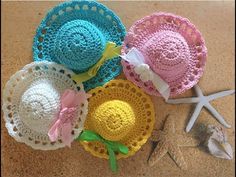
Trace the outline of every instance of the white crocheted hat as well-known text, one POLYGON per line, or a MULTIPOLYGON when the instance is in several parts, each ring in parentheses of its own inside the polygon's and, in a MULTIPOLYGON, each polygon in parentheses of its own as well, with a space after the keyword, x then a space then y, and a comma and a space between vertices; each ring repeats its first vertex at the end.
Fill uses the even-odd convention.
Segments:
MULTIPOLYGON (((7 83, 3 92, 3 104, 2 108, 4 113, 4 118, 6 122, 6 127, 10 135, 19 142, 23 142, 35 149, 46 150, 52 150, 66 146, 65 145, 59 136, 56 142, 51 142, 48 135, 48 132, 53 122, 61 107, 60 98, 65 90, 69 89, 77 91, 84 91, 83 84, 75 84, 71 77, 74 73, 61 65, 51 62, 47 62, 34 62, 25 66, 24 68, 13 75, 7 83)), ((72 124, 72 129, 71 136, 74 138, 78 136, 82 130, 87 113, 88 104, 87 99, 82 101, 82 106, 79 106, 76 112, 76 117, 72 124)))

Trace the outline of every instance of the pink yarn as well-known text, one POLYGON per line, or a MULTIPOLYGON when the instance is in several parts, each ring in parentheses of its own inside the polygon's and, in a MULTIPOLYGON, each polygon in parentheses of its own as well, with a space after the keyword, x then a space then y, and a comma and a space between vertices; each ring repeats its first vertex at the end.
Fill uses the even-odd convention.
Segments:
MULTIPOLYGON (((168 83, 171 89, 170 97, 172 97, 182 93, 191 88, 198 82, 203 73, 205 64, 206 64, 207 50, 204 40, 200 32, 196 28, 188 19, 168 13, 159 12, 161 13, 155 13, 136 22, 130 29, 124 41, 121 52, 123 55, 129 51, 132 47, 135 47, 144 54, 145 60, 152 70, 168 83)), ((151 81, 146 82, 142 82, 139 77, 134 71, 134 67, 122 59, 123 70, 127 78, 140 87, 148 94, 153 95, 160 96, 159 92, 155 88, 151 81)))

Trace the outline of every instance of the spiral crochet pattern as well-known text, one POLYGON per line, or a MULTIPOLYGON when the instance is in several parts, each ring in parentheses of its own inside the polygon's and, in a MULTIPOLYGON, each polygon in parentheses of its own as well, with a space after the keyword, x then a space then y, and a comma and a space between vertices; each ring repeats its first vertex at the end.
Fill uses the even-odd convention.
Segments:
MULTIPOLYGON (((61 65, 51 62, 43 62, 34 62, 25 66, 24 68, 14 74, 7 83, 3 91, 3 104, 2 108, 4 113, 4 118, 6 122, 6 127, 10 135, 19 142, 23 142, 35 149, 46 150, 52 150, 64 147, 65 145, 62 141, 60 135, 57 141, 53 142, 49 141, 48 132, 59 111, 61 106, 60 102, 60 98, 66 89, 78 90, 83 90, 83 84, 75 84, 71 77, 74 73, 61 65)), ((77 114, 75 122, 73 122, 73 130, 71 133, 73 138, 77 137, 82 130, 87 112, 88 102, 87 100, 83 102, 83 106, 79 107, 76 114, 77 114)))
POLYGON ((74 20, 64 24, 58 31, 55 39, 54 52, 55 56, 60 63, 74 70, 85 71, 96 63, 100 58, 105 47, 105 39, 101 32, 93 25, 87 21, 81 20, 74 20), (78 63, 78 57, 81 60, 78 63))
POLYGON ((36 83, 31 87, 26 90, 23 94, 20 101, 19 108, 19 115, 26 126, 31 127, 31 129, 37 132, 42 133, 46 133, 49 128, 49 127, 44 125, 50 125, 53 120, 55 116, 58 112, 60 108, 60 93, 54 88, 53 87, 47 79, 43 79, 39 81, 41 82, 36 83))
MULTIPOLYGON (((153 71, 169 84, 171 91, 170 96, 175 96, 182 93, 196 84, 202 75, 206 61, 207 51, 204 40, 200 33, 193 24, 190 23, 188 19, 168 13, 155 13, 136 22, 130 29, 122 47, 122 55, 128 52, 130 48, 135 47, 143 54, 147 63, 153 71)), ((147 92, 148 94, 160 96, 160 93, 155 88, 151 81, 142 82, 138 75, 134 71, 134 67, 127 62, 122 61, 123 69, 126 77, 147 92)))
POLYGON ((93 115, 94 119, 93 126, 102 137, 108 140, 114 141, 118 141, 128 134, 129 132, 133 127, 135 123, 135 115, 134 115, 132 107, 127 103, 123 101, 117 100, 111 100, 113 101, 108 101, 102 104, 95 110, 93 115))
MULTIPOLYGON (((107 42, 110 41, 115 43, 120 46, 125 35, 125 29, 119 18, 109 9, 105 6, 95 1, 71 1, 62 3, 50 10, 39 26, 34 39, 33 50, 34 60, 37 61, 47 60, 62 64, 73 71, 78 74, 86 71, 97 63, 102 56, 104 50, 107 42)), ((100 69, 95 77, 83 83, 86 91, 90 89, 103 84, 117 76, 121 72, 120 57, 116 57, 104 63, 104 64, 100 69)))
MULTIPOLYGON (((119 153, 117 154, 117 158, 124 158, 135 154, 147 140, 151 134, 154 124, 155 120, 155 116, 154 107, 150 97, 146 94, 140 89, 129 81, 125 80, 112 80, 106 84, 102 87, 98 87, 89 91, 92 96, 89 100, 89 112, 85 122, 85 129, 94 131, 99 134, 105 139, 113 141, 117 141, 125 145, 129 148, 129 153, 126 155, 119 153)), ((98 142, 81 142, 86 150, 92 154, 98 157, 103 158, 108 158, 107 151, 106 147, 102 143, 98 142)))

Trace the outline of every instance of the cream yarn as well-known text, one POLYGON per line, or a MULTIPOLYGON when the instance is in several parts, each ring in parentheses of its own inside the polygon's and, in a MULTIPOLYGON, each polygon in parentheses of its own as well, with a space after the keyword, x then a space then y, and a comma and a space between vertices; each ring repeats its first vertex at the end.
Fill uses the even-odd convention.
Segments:
MULTIPOLYGON (((2 97, 3 104, 2 108, 4 113, 4 118, 6 122, 6 127, 10 135, 19 142, 23 142, 35 149, 48 150, 52 150, 63 147, 65 146, 59 137, 58 141, 51 143, 47 134, 50 126, 58 113, 60 109, 60 97, 66 89, 78 90, 77 89, 83 90, 83 84, 75 84, 71 77, 74 73, 63 66, 52 62, 34 62, 25 66, 24 68, 13 75, 7 83, 3 91, 3 99, 2 97)), ((88 104, 87 99, 78 110, 76 120, 73 124, 74 127, 71 135, 75 138, 79 135, 83 128, 84 121, 88 112, 87 108, 88 104)))

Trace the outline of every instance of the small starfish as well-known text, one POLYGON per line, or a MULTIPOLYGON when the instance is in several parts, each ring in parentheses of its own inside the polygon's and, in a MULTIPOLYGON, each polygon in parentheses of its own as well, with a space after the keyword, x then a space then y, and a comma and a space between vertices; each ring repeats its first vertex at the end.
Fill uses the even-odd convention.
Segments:
POLYGON ((235 90, 231 90, 223 91, 206 96, 204 96, 199 86, 195 84, 194 88, 197 95, 197 97, 188 98, 174 99, 170 99, 165 102, 172 104, 191 103, 197 103, 196 107, 190 119, 186 128, 186 132, 189 132, 193 126, 200 112, 203 107, 206 107, 211 114, 223 125, 227 128, 229 128, 231 127, 224 119, 215 109, 209 102, 218 98, 233 94, 235 93, 235 90))
POLYGON ((150 157, 148 161, 148 165, 153 166, 158 161, 168 152, 169 154, 178 166, 182 169, 187 169, 187 165, 180 150, 180 147, 194 147, 198 145, 199 145, 199 141, 188 136, 185 136, 176 134, 174 121, 172 117, 168 116, 165 122, 163 131, 159 130, 160 131, 153 131, 151 139, 154 142, 158 142, 158 143, 150 157))

